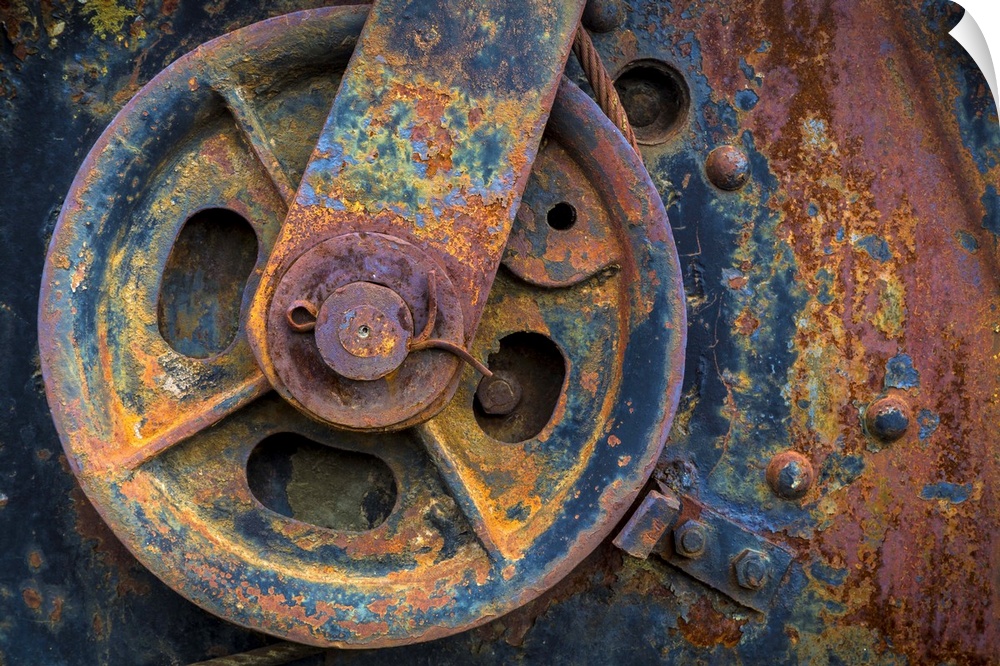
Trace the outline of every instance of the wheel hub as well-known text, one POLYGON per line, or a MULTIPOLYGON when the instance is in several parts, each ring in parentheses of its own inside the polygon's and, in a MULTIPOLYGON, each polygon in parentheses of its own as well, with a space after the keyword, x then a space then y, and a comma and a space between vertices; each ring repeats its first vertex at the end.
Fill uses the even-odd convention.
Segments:
POLYGON ((376 430, 401 428, 430 417, 450 399, 459 362, 453 355, 434 350, 410 352, 410 342, 420 332, 461 345, 464 334, 462 313, 456 291, 444 271, 431 259, 408 242, 383 234, 361 233, 340 235, 317 244, 300 256, 280 280, 272 301, 267 327, 269 358, 257 347, 258 362, 271 367, 279 380, 275 387, 287 399, 314 418, 343 428, 376 430))

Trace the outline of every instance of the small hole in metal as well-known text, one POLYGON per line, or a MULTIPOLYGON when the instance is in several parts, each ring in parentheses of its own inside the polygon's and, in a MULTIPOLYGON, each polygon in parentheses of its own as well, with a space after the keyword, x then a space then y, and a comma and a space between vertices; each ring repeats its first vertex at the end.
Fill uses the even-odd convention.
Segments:
POLYGON ((314 322, 316 319, 315 315, 303 306, 299 306, 292 309, 290 316, 293 323, 300 326, 304 326, 314 322))
POLYGON ((362 325, 358 330, 358 337, 364 339, 370 336, 370 328, 366 325, 362 325))
POLYGON ((574 206, 566 202, 561 202, 554 205, 548 212, 547 217, 547 221, 550 227, 557 230, 567 230, 573 227, 577 219, 577 212, 574 206))

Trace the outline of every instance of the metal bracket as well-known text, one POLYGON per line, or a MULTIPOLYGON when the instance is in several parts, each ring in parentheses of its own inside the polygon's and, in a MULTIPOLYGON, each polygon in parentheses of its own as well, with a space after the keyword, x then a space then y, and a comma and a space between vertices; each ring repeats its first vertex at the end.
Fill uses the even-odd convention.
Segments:
POLYGON ((626 525, 614 539, 614 544, 631 555, 644 559, 653 553, 696 579, 726 595, 741 604, 762 612, 769 607, 793 558, 790 553, 701 504, 689 496, 677 496, 665 489, 649 492, 626 525))

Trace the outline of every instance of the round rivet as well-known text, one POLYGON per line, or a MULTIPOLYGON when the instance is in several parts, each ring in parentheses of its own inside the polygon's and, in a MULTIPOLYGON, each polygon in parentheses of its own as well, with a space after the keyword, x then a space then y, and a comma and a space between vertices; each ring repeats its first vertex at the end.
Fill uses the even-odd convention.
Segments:
POLYGON ((876 400, 869 405, 865 411, 864 418, 864 425, 868 434, 883 442, 888 443, 899 440, 908 430, 910 423, 910 411, 908 405, 898 397, 888 396, 876 400))
POLYGON ((725 145, 712 150, 706 162, 706 173, 711 183, 718 188, 727 191, 733 191, 739 189, 747 182, 750 172, 750 163, 744 152, 732 145, 725 145))
POLYGON ((588 30, 600 33, 610 32, 620 25, 624 15, 619 0, 587 0, 581 21, 588 30))
POLYGON ((766 473, 767 481, 775 494, 785 499, 798 499, 805 495, 812 485, 815 477, 812 465, 808 459, 800 453, 789 451, 776 455, 769 464, 766 473))

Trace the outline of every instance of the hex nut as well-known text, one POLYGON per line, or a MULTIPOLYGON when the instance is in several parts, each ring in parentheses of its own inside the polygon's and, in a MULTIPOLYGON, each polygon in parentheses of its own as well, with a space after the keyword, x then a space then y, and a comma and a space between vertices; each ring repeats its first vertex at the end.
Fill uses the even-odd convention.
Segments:
POLYGON ((708 539, 708 532, 705 525, 695 520, 687 520, 674 530, 674 544, 676 553, 684 557, 694 559, 699 557, 706 551, 708 539))
POLYGON ((768 557, 762 552, 746 549, 732 561, 738 584, 745 589, 754 591, 759 590, 766 585, 770 577, 770 562, 768 557))
POLYGON ((513 375, 503 372, 495 372, 492 377, 483 377, 477 388, 476 396, 484 412, 491 415, 505 416, 513 412, 520 403, 522 396, 522 390, 520 384, 513 375))

